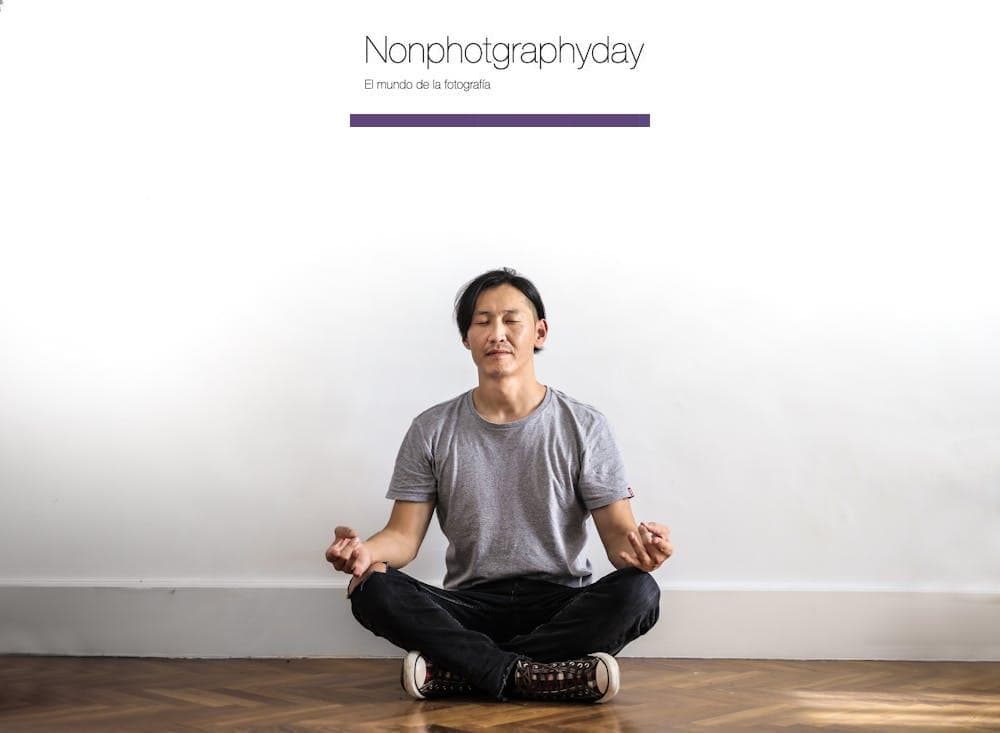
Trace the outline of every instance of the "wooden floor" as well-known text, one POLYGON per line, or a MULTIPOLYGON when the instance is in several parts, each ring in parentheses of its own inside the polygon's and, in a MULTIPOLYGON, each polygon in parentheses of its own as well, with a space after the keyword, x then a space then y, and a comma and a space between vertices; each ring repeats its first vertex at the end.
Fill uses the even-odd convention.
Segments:
POLYGON ((548 704, 460 699, 417 702, 406 697, 399 686, 399 660, 177 660, 95 657, 0 656, 0 731, 415 731, 514 730, 534 731, 785 730, 820 729, 850 731, 1000 731, 1000 663, 620 659, 623 691, 607 705, 548 704))

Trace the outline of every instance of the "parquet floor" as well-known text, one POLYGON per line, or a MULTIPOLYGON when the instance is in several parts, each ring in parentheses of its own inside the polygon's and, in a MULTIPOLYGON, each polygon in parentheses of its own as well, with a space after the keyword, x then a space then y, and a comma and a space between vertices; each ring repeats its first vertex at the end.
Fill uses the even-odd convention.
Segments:
POLYGON ((640 659, 621 658, 622 692, 606 705, 503 703, 472 699, 416 702, 406 697, 399 686, 400 661, 327 659, 225 660, 48 657, 0 655, 0 731, 356 731, 361 732, 503 730, 509 731, 826 730, 855 731, 1000 731, 1000 663, 640 659))

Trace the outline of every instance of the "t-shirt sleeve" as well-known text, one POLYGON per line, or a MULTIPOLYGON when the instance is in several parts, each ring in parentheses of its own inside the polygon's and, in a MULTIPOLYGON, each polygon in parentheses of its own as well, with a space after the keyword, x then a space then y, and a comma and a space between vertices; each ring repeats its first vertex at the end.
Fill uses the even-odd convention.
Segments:
POLYGON ((589 511, 622 499, 632 498, 633 493, 626 477, 624 463, 607 419, 602 414, 595 422, 592 428, 584 437, 578 485, 578 494, 589 511))
POLYGON ((433 457, 430 444, 415 420, 411 424, 403 440, 398 452, 393 473, 385 498, 412 501, 427 501, 437 498, 437 482, 433 468, 433 457))

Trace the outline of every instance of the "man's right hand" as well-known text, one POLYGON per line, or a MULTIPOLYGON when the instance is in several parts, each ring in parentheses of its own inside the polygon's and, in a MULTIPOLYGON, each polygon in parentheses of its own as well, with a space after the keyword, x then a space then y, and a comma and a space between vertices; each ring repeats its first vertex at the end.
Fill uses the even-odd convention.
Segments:
POLYGON ((337 526, 335 530, 335 538, 326 552, 326 560, 334 565, 335 569, 352 575, 356 578, 360 578, 368 569, 372 562, 372 558, 370 550, 351 527, 337 526))

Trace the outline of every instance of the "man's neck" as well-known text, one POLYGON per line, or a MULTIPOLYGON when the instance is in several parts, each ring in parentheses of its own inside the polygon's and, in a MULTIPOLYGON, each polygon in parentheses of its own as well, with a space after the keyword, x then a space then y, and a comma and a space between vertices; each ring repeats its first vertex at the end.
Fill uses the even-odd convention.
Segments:
POLYGON ((474 405, 477 412, 487 421, 497 423, 509 423, 526 417, 540 405, 546 394, 546 387, 533 378, 527 385, 520 381, 508 380, 481 382, 472 395, 474 405))

